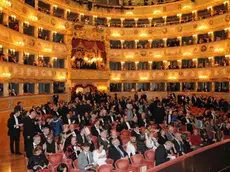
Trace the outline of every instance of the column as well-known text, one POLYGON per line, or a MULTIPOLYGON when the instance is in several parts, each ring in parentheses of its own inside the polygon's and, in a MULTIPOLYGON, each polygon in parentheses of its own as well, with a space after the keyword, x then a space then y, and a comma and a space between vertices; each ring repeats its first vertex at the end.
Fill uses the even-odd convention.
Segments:
POLYGON ((197 44, 198 42, 198 36, 197 35, 193 35, 193 44, 197 44))
POLYGON ((149 70, 152 70, 152 61, 150 61, 148 62, 149 66, 149 70))
POLYGON ((195 82, 195 91, 197 91, 198 87, 198 82, 195 82))
POLYGON ((224 2, 224 4, 227 10, 230 11, 229 5, 230 1, 230 0, 228 0, 224 2))
POLYGON ((34 86, 34 94, 39 94, 39 83, 35 83, 34 86))
POLYGON ((229 28, 226 28, 224 29, 227 35, 227 38, 230 38, 230 33, 229 28))
POLYGON ((97 16, 93 16, 92 21, 92 25, 95 25, 96 23, 97 16))
POLYGON ((124 47, 124 40, 120 40, 121 44, 121 49, 125 48, 124 47))
POLYGON ((38 9, 38 0, 35 0, 35 4, 34 8, 37 9, 38 9))
POLYGON ((37 62, 38 62, 38 58, 39 60, 38 55, 39 54, 35 54, 34 56, 34 60, 37 62))
POLYGON ((121 22, 121 27, 123 27, 123 24, 125 19, 124 18, 120 18, 121 22))
POLYGON ((164 24, 165 25, 167 25, 167 16, 163 16, 164 24))
POLYGON ((152 40, 151 39, 149 40, 148 41, 150 48, 152 48, 152 40))
POLYGON ((150 80, 150 91, 152 91, 152 82, 150 80))
POLYGON ((135 70, 138 70, 138 66, 139 62, 135 62, 135 70))
POLYGON ((182 46, 183 42, 182 41, 182 37, 181 38, 180 36, 176 38, 179 40, 179 46, 182 46))
POLYGON ((6 97, 4 96, 9 96, 9 83, 5 83, 7 82, 3 83, 3 96, 6 97))
POLYGON ((50 84, 50 93, 53 94, 53 85, 54 85, 52 81, 50 84))
POLYGON ((9 54, 8 56, 9 52, 7 51, 10 51, 6 48, 3 48, 3 53, 5 56, 5 57, 7 60, 8 62, 8 58, 9 54))
POLYGON ((213 16, 214 12, 213 7, 211 6, 206 8, 208 9, 208 10, 211 16, 213 16))
POLYGON ((124 83, 121 83, 121 90, 123 93, 124 89, 124 83))
POLYGON ((198 20, 198 14, 196 10, 195 10, 193 11, 192 12, 192 13, 194 20, 198 20))
POLYGON ((196 59, 192 59, 192 60, 195 65, 197 69, 198 67, 198 60, 196 59))
POLYGON ((164 91, 167 91, 167 83, 168 82, 164 83, 164 91))
POLYGON ((137 49, 137 47, 139 40, 135 40, 135 49, 137 49))
POLYGON ((135 23, 135 27, 137 27, 138 23, 138 18, 134 18, 135 23))
POLYGON ((164 47, 167 47, 167 38, 163 38, 164 47))
POLYGON ((23 87, 24 83, 19 83, 19 91, 18 95, 23 95, 24 93, 23 87))
POLYGON ((121 62, 121 70, 124 70, 124 62, 121 62))
POLYGON ((177 14, 177 16, 179 19, 179 23, 181 23, 182 18, 182 14, 177 14))
POLYGON ((19 51, 19 59, 18 63, 21 64, 25 63, 24 62, 24 52, 23 51, 19 51))
POLYGON ((68 60, 66 59, 64 59, 64 68, 67 69, 68 69, 68 60))
POLYGON ((212 32, 208 32, 208 35, 212 42, 214 42, 214 33, 212 32))
POLYGON ((7 25, 8 27, 9 22, 9 18, 8 14, 4 13, 3 18, 3 25, 7 25))
POLYGON ((24 23, 22 20, 19 20, 19 32, 22 33, 23 33, 24 23))
POLYGON ((110 24, 111 18, 109 17, 106 18, 106 23, 109 28, 110 26, 110 24))
POLYGON ((177 60, 177 63, 180 69, 182 68, 182 61, 181 60, 177 60))
POLYGON ((210 63, 213 68, 215 64, 214 60, 214 57, 208 57, 210 63))
POLYGON ((34 37, 38 38, 38 27, 36 26, 34 26, 34 37))
POLYGON ((184 83, 180 82, 180 91, 184 91, 182 89, 183 84, 184 83))
POLYGON ((211 92, 214 92, 215 90, 215 83, 213 82, 211 82, 211 92))
POLYGON ((152 18, 150 18, 152 17, 148 18, 149 22, 149 27, 153 26, 152 25, 152 18))
POLYGON ((164 69, 167 69, 168 67, 167 63, 168 65, 168 62, 167 61, 163 61, 163 65, 164 69))

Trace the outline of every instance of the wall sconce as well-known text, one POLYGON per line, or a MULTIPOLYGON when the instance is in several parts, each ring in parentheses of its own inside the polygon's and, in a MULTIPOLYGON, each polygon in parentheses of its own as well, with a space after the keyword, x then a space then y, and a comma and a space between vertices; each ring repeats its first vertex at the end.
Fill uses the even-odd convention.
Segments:
POLYGON ((228 5, 228 1, 224 1, 223 3, 224 5, 228 5))
POLYGON ((38 31, 41 32, 43 31, 43 27, 38 27, 38 31))
POLYGON ((17 41, 15 45, 18 46, 24 46, 24 42, 20 41, 18 41, 18 43, 17 41))
POLYGON ((52 49, 48 48, 45 48, 44 51, 47 52, 52 52, 52 49))
POLYGON ((34 21, 37 21, 39 19, 35 16, 30 16, 30 19, 34 21))
POLYGON ((126 58, 133 58, 135 56, 131 55, 127 55, 126 58))
POLYGON ((66 76, 59 75, 58 78, 58 80, 66 80, 66 76))
POLYGON ((140 63, 136 61, 135 64, 136 64, 140 63))
POLYGON ((82 13, 78 14, 81 16, 84 16, 84 14, 82 13))
POLYGON ((140 77, 140 80, 148 80, 148 77, 140 77))
POLYGON ((191 60, 196 61, 198 60, 195 58, 191 60))
POLYGON ((167 61, 163 61, 163 63, 167 63, 167 61))
POLYGON ((186 5, 182 7, 183 10, 190 9, 192 7, 188 5, 186 5))
POLYGON ((224 31, 227 32, 230 30, 230 28, 225 28, 224 31))
POLYGON ((53 61, 57 60, 57 57, 53 57, 52 60, 55 60, 53 61))
POLYGON ((12 3, 8 0, 3 0, 3 4, 6 6, 11 7, 12 3))
POLYGON ((217 48, 213 51, 218 52, 223 52, 225 50, 222 48, 217 48))
POLYGON ((168 17, 166 16, 161 17, 164 19, 165 19, 168 17))
POLYGON ((56 36, 57 32, 56 31, 52 31, 53 36, 56 36))
POLYGON ((111 20, 111 17, 107 17, 106 16, 107 20, 111 20))
POLYGON ((186 52, 182 54, 184 55, 182 56, 188 56, 193 55, 191 53, 187 52, 186 52))
POLYGON ((112 36, 115 37, 120 37, 120 34, 118 33, 113 33, 112 36))
POLYGON ((2 14, 3 9, 4 8, 0 7, 0 14, 2 14))
POLYGON ((208 36, 209 35, 213 34, 213 32, 208 32, 208 36))
POLYGON ((160 55, 154 55, 155 58, 159 58, 163 56, 159 54, 160 55))
POLYGON ((181 14, 177 14, 177 17, 181 17, 183 15, 181 14))
POLYGON ((57 5, 53 5, 53 9, 56 10, 57 9, 57 5))
POLYGON ((120 18, 121 21, 124 21, 126 19, 124 18, 120 18))
POLYGON ((15 23, 16 17, 15 15, 11 15, 10 18, 10 19, 13 23, 14 21, 15 23))
POLYGON ((42 59, 45 57, 42 55, 37 56, 42 59))
POLYGON ((96 18, 98 17, 93 15, 93 18, 97 19, 96 18))
POLYGON ((169 78, 168 76, 168 79, 173 80, 178 79, 174 76, 170 76, 169 78))
POLYGON ((163 38, 163 41, 167 41, 167 38, 163 38))
POLYGON ((64 25, 60 25, 59 28, 62 29, 66 29, 66 27, 64 25))
POLYGON ((120 80, 120 77, 115 77, 111 79, 113 80, 117 81, 120 80))
POLYGON ((71 10, 69 9, 66 10, 67 15, 70 15, 71 10))
POLYGON ((156 10, 152 13, 156 15, 162 13, 160 10, 156 10))
POLYGON ((208 10, 211 10, 212 8, 212 6, 207 7, 208 10))
POLYGON ((30 24, 28 23, 30 22, 25 21, 24 23, 24 27, 27 28, 28 28, 30 24))
POLYGON ((5 72, 6 73, 2 73, 1 76, 2 78, 9 79, 11 77, 11 73, 5 72))
POLYGON ((146 37, 148 35, 145 33, 141 33, 140 36, 142 37, 146 37))
POLYGON ((197 34, 194 34, 193 37, 197 37, 197 34))
POLYGON ((0 52, 4 51, 3 50, 3 46, 1 44, 0 46, 0 52))
POLYGON ((29 57, 30 54, 28 53, 24 53, 24 57, 29 57))
POLYGON ((135 21, 138 21, 138 18, 134 18, 135 21))
POLYGON ((97 89, 100 90, 107 90, 107 87, 105 86, 98 86, 97 89))
POLYGON ((11 49, 9 50, 10 54, 14 55, 15 53, 15 49, 11 49))
POLYGON ((149 64, 152 64, 152 61, 148 61, 149 64))
POLYGON ((196 13, 197 11, 198 10, 193 10, 192 13, 196 13))
POLYGON ((127 13, 126 11, 126 15, 133 15, 133 12, 132 11, 128 11, 127 13))
POLYGON ((203 26, 199 26, 198 29, 198 30, 202 30, 207 29, 207 26, 201 25, 203 26))
POLYGON ((199 79, 207 79, 209 77, 207 76, 199 76, 199 79))
POLYGON ((148 20, 152 20, 152 17, 149 17, 148 20))

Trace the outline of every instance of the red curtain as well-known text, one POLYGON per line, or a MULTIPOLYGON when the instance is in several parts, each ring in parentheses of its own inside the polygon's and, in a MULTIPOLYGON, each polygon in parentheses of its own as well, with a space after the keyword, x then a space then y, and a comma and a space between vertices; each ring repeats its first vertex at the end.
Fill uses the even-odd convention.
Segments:
POLYGON ((105 52, 105 44, 103 42, 99 41, 92 41, 77 39, 73 39, 72 42, 72 48, 75 49, 79 47, 80 46, 85 49, 87 50, 91 50, 96 47, 99 51, 104 52, 105 52))
POLYGON ((72 39, 72 48, 74 48, 78 47, 81 41, 80 39, 72 39))
POLYGON ((105 46, 103 42, 98 41, 96 42, 97 46, 97 47, 100 51, 105 52, 105 46))
POLYGON ((94 48, 95 44, 95 42, 94 41, 90 41, 82 40, 81 43, 85 49, 90 50, 94 48))

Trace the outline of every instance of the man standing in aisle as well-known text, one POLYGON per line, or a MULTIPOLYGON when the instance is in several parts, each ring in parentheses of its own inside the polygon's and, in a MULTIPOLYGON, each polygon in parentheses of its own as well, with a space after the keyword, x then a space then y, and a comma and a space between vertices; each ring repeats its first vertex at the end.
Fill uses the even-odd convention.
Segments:
POLYGON ((19 148, 20 144, 20 127, 24 126, 22 125, 24 124, 20 124, 19 121, 18 117, 19 117, 21 110, 20 108, 15 108, 13 113, 11 115, 9 119, 8 120, 8 125, 7 123, 8 130, 8 134, 10 137, 10 149, 12 154, 14 154, 14 153, 18 155, 20 155, 23 153, 20 153, 20 146, 19 148))

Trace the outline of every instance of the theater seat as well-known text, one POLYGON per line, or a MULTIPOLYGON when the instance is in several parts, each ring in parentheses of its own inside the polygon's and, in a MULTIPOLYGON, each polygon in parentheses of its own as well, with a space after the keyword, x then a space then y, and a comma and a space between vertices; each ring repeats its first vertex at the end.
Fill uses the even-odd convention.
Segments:
POLYGON ((99 166, 97 170, 97 172, 112 172, 113 170, 113 166, 110 164, 106 164, 99 166))
MULTIPOLYGON (((42 169, 40 170, 36 171, 38 172, 53 172, 51 170, 47 169, 42 169)), ((33 171, 33 170, 32 169, 32 171, 33 171)))
POLYGON ((48 156, 48 160, 51 165, 56 165, 62 162, 63 160, 63 154, 61 153, 56 153, 48 156))
POLYGON ((130 164, 128 159, 120 159, 116 161, 115 164, 116 169, 124 172, 128 172, 130 171, 135 172, 139 172, 139 168, 140 169, 138 165, 130 164))
POLYGON ((145 160, 142 154, 137 154, 132 156, 131 155, 131 160, 132 164, 139 165, 140 169, 142 166, 146 166, 148 170, 149 169, 152 168, 154 165, 153 161, 145 160))
POLYGON ((155 152, 152 150, 147 150, 144 155, 146 156, 144 157, 148 160, 154 161, 155 159, 155 152))
POLYGON ((110 158, 108 158, 107 160, 106 158, 106 163, 109 164, 113 164, 114 160, 110 158))
POLYGON ((78 169, 78 159, 76 159, 75 161, 74 159, 73 165, 74 169, 78 169))
POLYGON ((73 169, 73 168, 68 171, 70 172, 82 172, 82 170, 78 169, 73 169))

